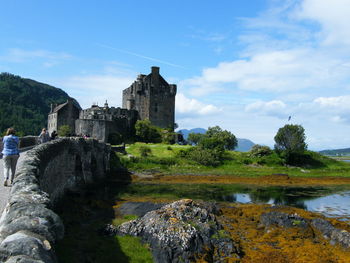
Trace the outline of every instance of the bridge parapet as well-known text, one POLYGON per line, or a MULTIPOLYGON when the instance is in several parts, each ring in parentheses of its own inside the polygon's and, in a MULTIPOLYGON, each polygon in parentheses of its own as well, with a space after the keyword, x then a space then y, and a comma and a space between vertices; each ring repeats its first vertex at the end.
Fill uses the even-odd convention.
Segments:
POLYGON ((67 190, 77 190, 86 185, 104 178, 109 168, 109 162, 110 146, 92 139, 72 138, 62 138, 37 146, 28 152, 22 166, 16 173, 9 200, 0 219, 0 262, 10 263, 15 262, 57 262, 52 245, 64 236, 64 226, 59 216, 52 210, 57 202, 62 198, 67 190))

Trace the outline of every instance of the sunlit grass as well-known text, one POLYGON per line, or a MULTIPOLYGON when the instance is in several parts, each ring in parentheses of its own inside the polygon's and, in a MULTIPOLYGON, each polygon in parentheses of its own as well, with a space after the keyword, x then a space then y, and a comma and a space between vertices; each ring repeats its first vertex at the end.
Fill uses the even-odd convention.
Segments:
POLYGON ((317 176, 333 176, 350 177, 350 163, 335 160, 312 152, 308 152, 308 157, 314 160, 314 165, 307 165, 304 167, 298 167, 284 166, 281 158, 275 153, 269 156, 261 157, 251 157, 249 153, 230 151, 226 151, 223 162, 220 166, 214 167, 200 165, 194 162, 178 156, 178 151, 186 149, 192 146, 157 144, 134 143, 136 144, 127 145, 127 152, 134 157, 120 155, 120 157, 124 166, 133 171, 146 172, 150 172, 166 174, 177 174, 186 175, 190 174, 203 175, 224 175, 243 176, 256 177, 273 174, 287 174, 291 176, 313 177, 317 176), (148 146, 151 150, 151 154, 147 157, 141 158, 139 150, 140 146, 148 146))
POLYGON ((142 243, 140 238, 138 237, 126 236, 117 236, 115 237, 119 245, 121 250, 128 259, 128 263, 153 263, 153 260, 152 255, 147 244, 142 243))
POLYGON ((118 217, 114 219, 113 219, 112 223, 113 225, 118 226, 124 223, 138 218, 136 215, 125 215, 122 217, 118 217))

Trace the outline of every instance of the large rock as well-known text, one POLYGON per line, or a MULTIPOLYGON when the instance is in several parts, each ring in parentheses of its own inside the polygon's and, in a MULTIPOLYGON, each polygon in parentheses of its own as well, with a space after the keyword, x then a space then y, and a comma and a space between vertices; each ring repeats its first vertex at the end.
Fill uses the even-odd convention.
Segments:
POLYGON ((119 233, 142 237, 142 240, 150 244, 155 262, 161 263, 172 262, 190 262, 200 257, 204 257, 208 262, 224 262, 226 257, 238 257, 238 250, 229 236, 218 221, 216 216, 219 212, 215 205, 208 203, 198 202, 188 199, 184 199, 164 206, 160 209, 148 212, 143 217, 123 224, 118 228, 119 233))
POLYGON ((348 231, 336 228, 330 223, 329 222, 325 220, 320 218, 316 218, 311 221, 311 225, 321 232, 325 238, 330 240, 331 244, 339 244, 345 248, 349 248, 350 246, 350 234, 348 231))
POLYGON ((289 214, 277 211, 273 211, 271 212, 265 213, 261 215, 261 223, 266 227, 275 226, 288 228, 293 227, 297 227, 304 228, 304 229, 308 228, 308 224, 306 220, 302 217, 296 214, 289 214))
POLYGON ((296 214, 290 214, 282 212, 276 211, 272 211, 261 215, 260 220, 261 224, 268 229, 275 226, 279 227, 288 228, 295 227, 301 229, 305 232, 308 231, 314 233, 315 230, 320 232, 324 238, 328 239, 331 244, 338 244, 346 248, 350 248, 350 234, 348 231, 334 227, 331 223, 324 219, 320 218, 310 219, 306 219, 296 214))

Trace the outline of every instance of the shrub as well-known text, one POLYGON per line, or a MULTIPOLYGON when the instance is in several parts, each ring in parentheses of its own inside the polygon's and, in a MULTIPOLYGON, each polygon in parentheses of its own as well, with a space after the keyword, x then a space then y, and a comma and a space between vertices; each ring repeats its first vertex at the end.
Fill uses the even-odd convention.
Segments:
POLYGON ((173 157, 162 158, 160 157, 152 157, 147 160, 151 163, 162 165, 168 166, 175 165, 177 163, 177 159, 173 157))
POLYGON ((224 151, 224 146, 223 141, 217 138, 207 137, 203 137, 198 144, 198 147, 205 149, 212 150, 224 151))
POLYGON ((152 152, 151 148, 147 146, 141 146, 140 145, 139 150, 141 157, 145 157, 149 156, 152 152))
POLYGON ((148 120, 138 120, 135 125, 135 130, 136 136, 138 141, 149 143, 154 142, 152 143, 156 143, 161 142, 162 137, 160 131, 160 129, 150 124, 152 123, 148 120))
POLYGON ((175 143, 175 139, 176 133, 173 132, 169 130, 165 129, 161 131, 162 143, 167 144, 173 144, 175 143))
POLYGON ((187 139, 189 143, 189 144, 193 145, 197 145, 202 138, 203 138, 204 134, 196 133, 191 133, 188 135, 188 139, 187 139))
POLYGON ((61 137, 67 137, 71 136, 72 132, 72 130, 70 126, 68 125, 63 125, 59 127, 58 131, 58 135, 61 137))
POLYGON ((220 165, 222 162, 222 158, 223 152, 218 150, 205 149, 205 148, 198 147, 194 147, 187 150, 186 153, 183 152, 179 154, 190 160, 197 162, 199 164, 206 166, 215 166, 213 167, 220 165))
POLYGON ((271 154, 272 154, 272 150, 267 146, 263 146, 258 144, 255 144, 250 151, 250 156, 254 157, 258 157, 267 156, 271 154))

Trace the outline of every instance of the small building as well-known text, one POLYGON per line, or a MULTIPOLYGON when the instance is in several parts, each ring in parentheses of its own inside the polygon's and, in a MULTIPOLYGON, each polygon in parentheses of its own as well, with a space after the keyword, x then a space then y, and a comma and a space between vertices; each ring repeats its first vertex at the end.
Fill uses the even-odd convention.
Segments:
POLYGON ((175 84, 168 84, 165 80, 159 73, 159 67, 152 67, 149 75, 140 74, 137 79, 131 86, 123 91, 123 108, 130 110, 136 110, 138 113, 141 120, 149 119, 152 124, 161 128, 167 128, 174 129, 175 117, 175 99, 177 88, 175 84))
POLYGON ((69 125, 71 128, 73 134, 75 130, 75 120, 79 118, 79 114, 81 110, 80 106, 73 98, 69 98, 65 103, 59 105, 55 105, 51 104, 51 109, 48 115, 48 131, 50 135, 53 131, 58 131, 59 127, 63 125, 69 125))

